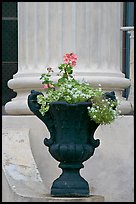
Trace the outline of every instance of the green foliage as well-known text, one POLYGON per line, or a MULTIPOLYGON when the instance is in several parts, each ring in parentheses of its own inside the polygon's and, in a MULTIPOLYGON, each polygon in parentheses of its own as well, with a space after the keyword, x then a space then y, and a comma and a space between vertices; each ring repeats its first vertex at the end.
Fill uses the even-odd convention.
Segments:
POLYGON ((73 67, 68 63, 66 64, 62 64, 58 67, 60 71, 60 78, 59 78, 57 83, 53 83, 52 79, 51 81, 51 76, 52 68, 47 68, 48 71, 47 74, 42 74, 40 79, 42 80, 42 84, 48 85, 44 91, 44 96, 42 95, 38 95, 37 98, 37 102, 41 105, 40 112, 43 116, 49 109, 49 107, 51 102, 60 101, 64 101, 72 104, 80 102, 87 102, 91 101, 92 103, 92 107, 88 107, 88 113, 90 117, 90 120, 94 120, 96 123, 103 124, 108 124, 115 120, 118 114, 117 107, 119 103, 116 97, 114 100, 113 100, 109 98, 107 99, 104 94, 103 90, 99 87, 100 88, 95 88, 91 87, 88 83, 84 82, 80 82, 74 79, 72 75, 73 71, 73 67))

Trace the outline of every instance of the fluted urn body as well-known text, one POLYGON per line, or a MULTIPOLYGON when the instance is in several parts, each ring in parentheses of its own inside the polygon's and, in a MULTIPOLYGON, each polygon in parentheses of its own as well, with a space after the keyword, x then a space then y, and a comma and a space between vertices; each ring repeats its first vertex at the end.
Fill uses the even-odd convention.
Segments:
POLYGON ((91 102, 86 102, 73 104, 69 104, 65 102, 51 102, 49 110, 43 117, 39 112, 40 106, 36 100, 37 95, 43 93, 32 91, 28 98, 28 104, 31 111, 40 119, 44 122, 48 129, 50 133, 50 139, 44 138, 44 144, 49 147, 49 151, 53 158, 60 162, 59 166, 62 170, 62 174, 53 182, 51 189, 51 195, 54 196, 75 197, 84 196, 88 196, 90 195, 88 182, 81 176, 79 172, 84 166, 82 163, 90 158, 94 153, 95 148, 99 146, 99 140, 97 139, 95 140, 93 136, 95 131, 99 125, 94 122, 90 120, 88 113, 87 107, 91 107, 91 102))

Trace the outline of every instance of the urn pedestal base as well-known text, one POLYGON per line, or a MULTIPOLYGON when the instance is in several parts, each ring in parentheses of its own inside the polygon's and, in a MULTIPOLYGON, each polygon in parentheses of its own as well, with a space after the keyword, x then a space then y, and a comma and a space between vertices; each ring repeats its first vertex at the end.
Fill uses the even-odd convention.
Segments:
POLYGON ((77 164, 79 165, 71 164, 62 164, 62 162, 59 166, 63 171, 59 178, 56 179, 53 183, 51 189, 51 196, 62 197, 85 197, 89 196, 89 186, 87 181, 83 178, 81 176, 79 172, 80 168, 82 168, 84 167, 83 164, 77 164))

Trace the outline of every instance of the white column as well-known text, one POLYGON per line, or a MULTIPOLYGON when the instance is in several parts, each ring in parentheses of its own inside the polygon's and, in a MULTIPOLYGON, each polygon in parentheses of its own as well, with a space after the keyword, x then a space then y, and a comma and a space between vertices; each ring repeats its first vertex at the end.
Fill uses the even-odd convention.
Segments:
POLYGON ((77 66, 74 73, 77 79, 83 79, 89 82, 93 86, 98 86, 100 83, 105 90, 114 90, 122 102, 120 106, 122 113, 127 114, 130 112, 131 106, 130 102, 127 101, 121 97, 122 91, 130 85, 130 80, 126 79, 121 70, 121 35, 120 28, 122 24, 122 2, 18 2, 18 71, 8 83, 8 86, 16 92, 17 92, 17 97, 8 102, 5 107, 7 113, 12 114, 32 114, 27 105, 27 97, 32 89, 40 90, 41 86, 40 75, 46 71, 45 67, 49 66, 54 67, 56 71, 54 75, 54 80, 56 80, 57 70, 58 65, 62 63, 63 55, 68 52, 75 52, 78 56, 77 66))
POLYGON ((134 111, 134 30, 132 31, 130 31, 130 75, 131 83, 130 92, 129 99, 132 103, 132 111, 134 111))

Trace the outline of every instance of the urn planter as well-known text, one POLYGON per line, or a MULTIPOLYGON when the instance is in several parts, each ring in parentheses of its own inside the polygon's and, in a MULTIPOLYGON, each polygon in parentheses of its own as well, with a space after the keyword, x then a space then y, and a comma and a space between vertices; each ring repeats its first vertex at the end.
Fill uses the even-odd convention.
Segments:
POLYGON ((66 103, 68 102, 52 102, 48 111, 43 117, 39 111, 40 106, 37 102, 37 95, 41 94, 43 93, 32 90, 30 95, 28 97, 28 105, 30 109, 47 127, 50 133, 50 139, 45 138, 44 143, 49 149, 49 151, 53 158, 60 162, 59 166, 62 170, 62 174, 53 182, 51 189, 51 195, 61 197, 75 197, 88 196, 90 195, 88 182, 80 175, 80 169, 84 167, 83 162, 89 159, 94 154, 95 148, 99 146, 100 142, 99 139, 94 139, 94 134, 99 125, 92 120, 90 120, 88 113, 87 107, 91 107, 91 102, 86 102, 71 104, 66 103))

